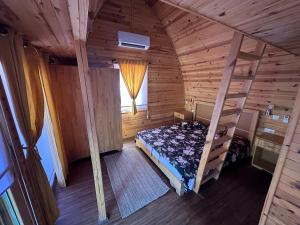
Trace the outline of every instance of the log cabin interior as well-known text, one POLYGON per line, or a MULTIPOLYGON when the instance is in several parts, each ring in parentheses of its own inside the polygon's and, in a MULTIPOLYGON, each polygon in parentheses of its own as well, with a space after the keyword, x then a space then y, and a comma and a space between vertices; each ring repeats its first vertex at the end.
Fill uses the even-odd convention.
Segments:
POLYGON ((300 225, 300 2, 295 0, 209 0, 0 0, 0 206, 0 225, 80 225, 107 224, 221 224, 300 225))

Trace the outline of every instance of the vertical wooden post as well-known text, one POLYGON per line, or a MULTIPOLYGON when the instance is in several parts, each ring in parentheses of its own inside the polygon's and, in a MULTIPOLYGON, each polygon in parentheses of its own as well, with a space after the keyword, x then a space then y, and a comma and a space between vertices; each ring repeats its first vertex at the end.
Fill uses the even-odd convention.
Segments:
POLYGON ((79 74, 80 84, 83 101, 84 111, 88 137, 91 155, 95 186, 97 203, 99 214, 99 222, 101 223, 106 221, 107 219, 105 204, 102 176, 102 175, 98 142, 96 131, 93 102, 92 97, 91 86, 90 81, 90 77, 88 77, 88 72, 89 68, 88 65, 88 61, 86 47, 86 43, 81 40, 75 40, 75 45, 79 74))
POLYGON ((76 53, 82 97, 86 124, 89 144, 91 156, 93 171, 96 195, 98 211, 99 213, 99 223, 107 222, 103 184, 98 140, 96 130, 94 111, 91 88, 90 79, 88 76, 89 69, 86 45, 89 10, 91 6, 97 5, 98 6, 95 12, 96 15, 101 6, 103 2, 98 0, 68 0, 68 4, 74 39, 74 44, 76 53))

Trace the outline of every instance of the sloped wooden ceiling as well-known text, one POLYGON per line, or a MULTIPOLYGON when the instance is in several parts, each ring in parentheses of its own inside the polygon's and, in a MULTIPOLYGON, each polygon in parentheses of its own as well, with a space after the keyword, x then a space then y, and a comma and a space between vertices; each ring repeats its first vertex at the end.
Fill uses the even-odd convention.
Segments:
MULTIPOLYGON (((158 1, 153 6, 154 11, 161 20, 162 24, 172 41, 180 62, 182 75, 184 84, 185 102, 185 108, 191 111, 195 108, 195 103, 202 101, 214 103, 220 84, 234 31, 227 27, 211 21, 199 16, 158 1)), ((276 134, 285 136, 286 126, 281 119, 277 121, 273 120, 269 117, 263 114, 269 104, 275 105, 274 113, 281 116, 290 114, 294 104, 296 95, 300 84, 300 58, 276 47, 269 45, 267 47, 249 96, 246 103, 246 108, 253 109, 261 111, 258 130, 260 132, 266 127, 275 129, 276 134)), ((252 52, 255 47, 256 41, 246 37, 242 49, 244 52, 252 52)), ((237 75, 243 73, 247 61, 239 61, 235 71, 237 75)), ((238 92, 244 82, 234 82, 231 87, 232 92, 238 92)))
POLYGON ((32 42, 33 45, 40 47, 47 51, 63 56, 75 55, 73 44, 73 38, 71 24, 68 9, 67 0, 0 0, 0 22, 11 27, 17 31, 24 33, 25 37, 32 42))
MULTIPOLYGON (((260 39, 295 54, 300 54, 300 0, 218 0, 160 0, 164 2, 196 14, 201 15, 218 22, 241 31, 247 34, 260 39)), ((221 31, 219 35, 223 35, 221 31)))
MULTIPOLYGON (((73 39, 74 41, 72 30, 68 6, 68 0, 0 0, 0 23, 8 26, 19 32, 23 33, 26 39, 27 39, 34 45, 41 48, 46 51, 59 56, 75 56, 75 50, 73 44, 73 39)), ((104 0, 89 0, 89 24, 90 26, 97 13, 101 7, 104 0)))

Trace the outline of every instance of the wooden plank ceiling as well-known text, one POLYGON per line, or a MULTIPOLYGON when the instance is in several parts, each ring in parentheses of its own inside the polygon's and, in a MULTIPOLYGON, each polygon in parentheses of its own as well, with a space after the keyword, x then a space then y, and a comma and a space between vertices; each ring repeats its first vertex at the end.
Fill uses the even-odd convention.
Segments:
MULTIPOLYGON (((290 0, 229 0, 225 1, 217 0, 160 0, 164 2, 188 11, 205 17, 223 24, 246 33, 251 36, 258 38, 295 54, 300 54, 300 1, 290 0)), ((3 23, 25 34, 26 38, 35 45, 55 54, 61 56, 74 56, 75 52, 73 44, 73 38, 67 0, 0 0, 0 23, 3 23)), ((104 0, 90 0, 89 14, 90 22, 94 19, 104 0)), ((144 0, 151 6, 158 2, 157 0, 144 0)))
POLYGON ((23 33, 27 39, 31 41, 34 45, 42 48, 47 51, 54 53, 61 56, 66 56, 75 55, 73 44, 73 38, 72 31, 68 9, 67 0, 0 0, 0 22, 11 27, 16 30, 23 33))
MULTIPOLYGON (((0 0, 0 23, 4 24, 24 34, 26 39, 28 39, 32 44, 58 56, 75 56, 75 50, 73 44, 73 37, 71 24, 68 7, 68 0, 0 0)), ((89 0, 89 12, 90 24, 101 7, 104 0, 89 0)))
POLYGON ((205 17, 223 24, 243 32, 249 35, 286 50, 297 55, 300 54, 300 0, 294 0, 226 0, 160 0, 166 3, 205 17))

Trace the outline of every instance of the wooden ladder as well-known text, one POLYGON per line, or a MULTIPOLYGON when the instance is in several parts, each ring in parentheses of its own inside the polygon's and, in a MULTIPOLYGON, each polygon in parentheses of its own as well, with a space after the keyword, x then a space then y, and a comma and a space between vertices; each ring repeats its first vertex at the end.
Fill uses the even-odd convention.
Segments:
POLYGON ((257 42, 255 50, 253 54, 240 51, 244 36, 242 33, 235 32, 232 40, 230 52, 228 56, 227 61, 216 100, 206 140, 197 173, 194 190, 197 194, 201 185, 212 178, 218 179, 220 173, 234 134, 238 122, 253 82, 266 46, 267 45, 261 42, 257 42), (246 74, 242 75, 234 75, 236 64, 238 59, 250 61, 246 74), (228 93, 232 81, 238 81, 243 82, 240 92, 236 93, 228 93), (224 109, 225 102, 229 99, 237 99, 234 108, 224 109), (220 124, 220 118, 231 116, 230 120, 224 124, 220 124), (219 138, 215 137, 222 129, 225 134, 219 138))

